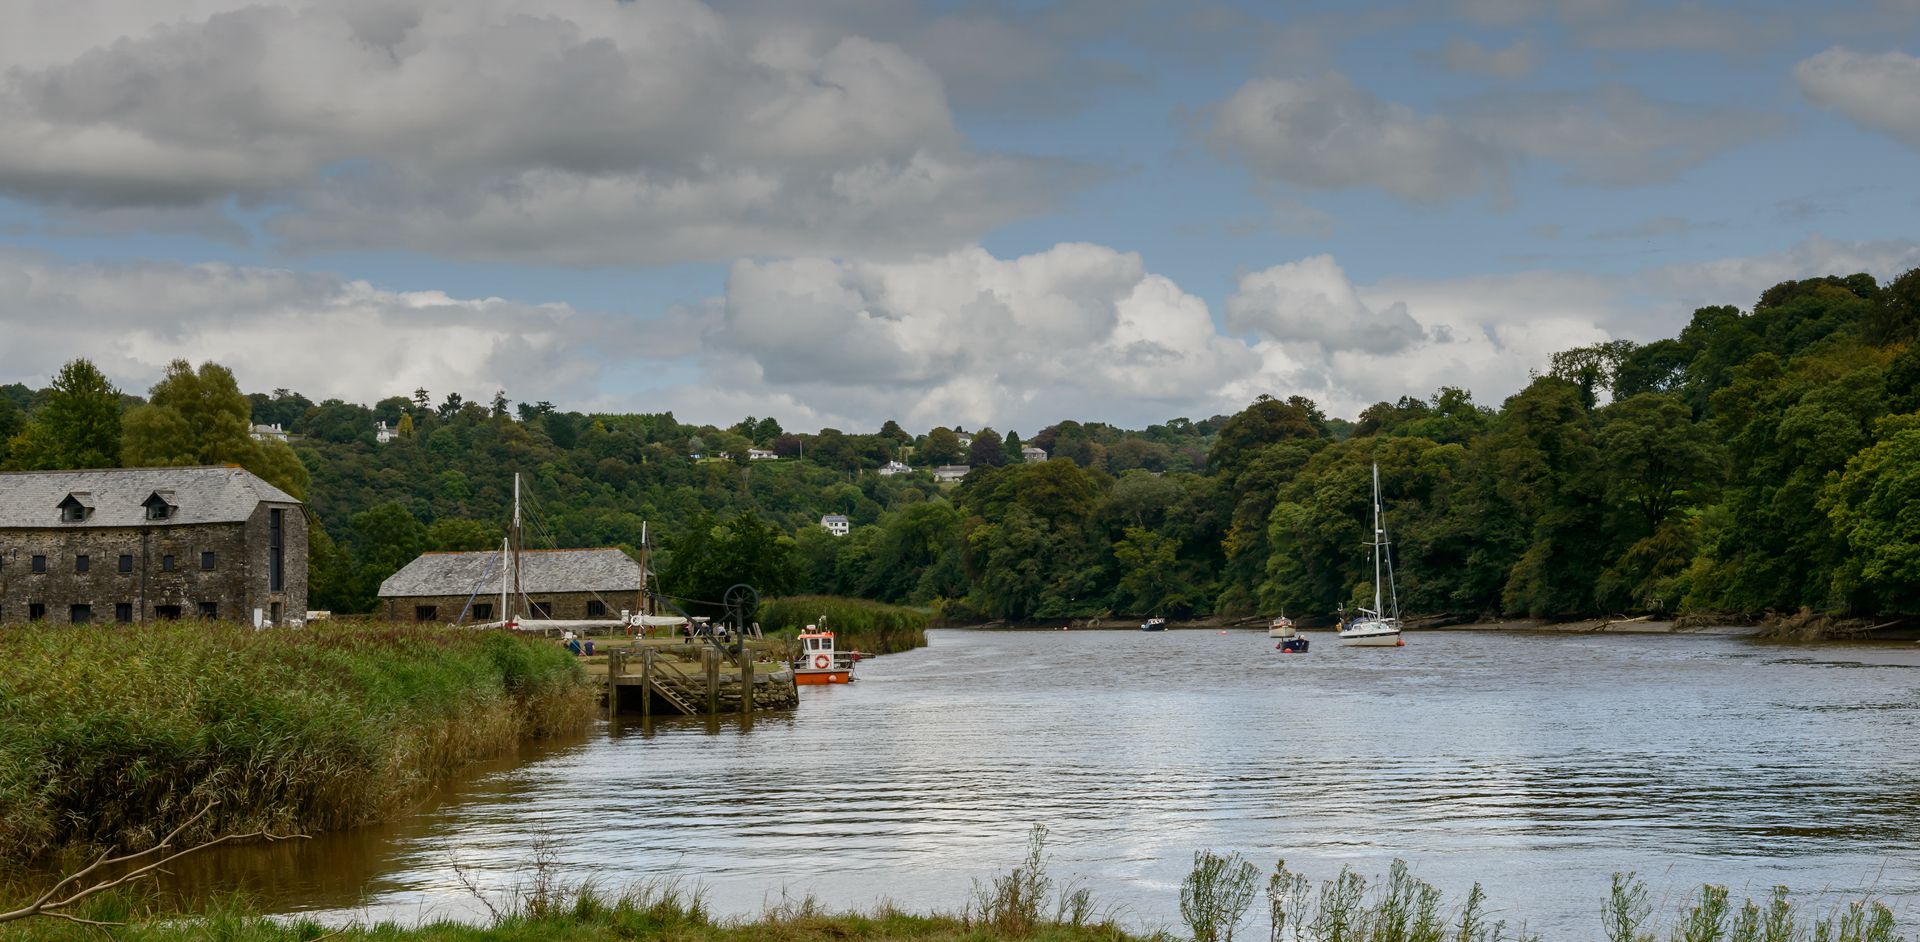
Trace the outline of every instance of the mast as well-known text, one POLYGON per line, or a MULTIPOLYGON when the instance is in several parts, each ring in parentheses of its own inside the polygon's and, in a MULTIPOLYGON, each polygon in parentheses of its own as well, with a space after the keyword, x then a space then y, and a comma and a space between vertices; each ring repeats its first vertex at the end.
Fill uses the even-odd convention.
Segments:
POLYGON ((642 538, 640 546, 640 566, 642 575, 641 596, 640 600, 641 606, 640 614, 644 616, 652 614, 651 597, 649 582, 649 565, 648 522, 643 520, 642 538))
POLYGON ((508 609, 508 593, 507 570, 510 564, 510 542, 508 538, 503 538, 502 549, 499 617, 503 625, 511 621, 510 613, 508 609))
POLYGON ((523 543, 521 528, 520 474, 515 471, 514 478, 514 502, 510 537, 512 549, 512 588, 516 601, 524 595, 521 585, 520 559, 523 543))
POLYGON ((1375 593, 1375 604, 1374 613, 1376 617, 1383 617, 1381 586, 1382 568, 1382 546, 1384 542, 1384 532, 1381 520, 1380 488, 1377 462, 1372 465, 1374 526, 1374 560, 1376 573, 1374 581, 1375 593))

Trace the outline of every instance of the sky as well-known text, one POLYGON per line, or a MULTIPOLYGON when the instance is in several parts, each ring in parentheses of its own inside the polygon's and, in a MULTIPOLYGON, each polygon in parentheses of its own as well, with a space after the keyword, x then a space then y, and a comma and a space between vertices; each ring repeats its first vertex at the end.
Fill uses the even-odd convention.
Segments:
POLYGON ((145 391, 173 358, 224 363, 250 392, 282 388, 365 403, 418 389, 590 411, 661 411, 716 425, 769 414, 791 429, 962 426, 1027 432, 1066 418, 1131 426, 1238 411, 1260 394, 1313 397, 1333 416, 1454 385, 1496 405, 1569 346, 1673 336, 1703 304, 1750 306, 1764 288, 1784 279, 1866 271, 1886 281, 1920 262, 1920 0, 1812 4, 1535 0, 1269 4, 1100 0, 915 3, 899 0, 11 0, 0 11, 0 381, 42 386, 64 361, 87 356, 129 391, 145 391))

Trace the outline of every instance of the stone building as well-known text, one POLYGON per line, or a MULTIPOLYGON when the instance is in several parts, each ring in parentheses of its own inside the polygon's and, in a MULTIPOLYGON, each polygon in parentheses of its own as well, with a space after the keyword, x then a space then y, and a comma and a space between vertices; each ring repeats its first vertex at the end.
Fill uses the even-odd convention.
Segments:
POLYGON ((0 622, 135 622, 196 617, 283 624, 304 619, 308 595, 307 520, 302 502, 239 467, 178 467, 17 473, 0 474, 0 622))
MULTIPOLYGON (((526 598, 513 604, 514 614, 522 618, 555 619, 589 619, 618 617, 622 611, 639 612, 642 577, 639 565, 619 548, 587 549, 528 550, 520 553, 520 592, 526 598)), ((439 552, 422 554, 381 584, 379 614, 392 621, 431 622, 467 624, 500 621, 505 613, 499 611, 503 578, 512 586, 501 551, 439 552)))

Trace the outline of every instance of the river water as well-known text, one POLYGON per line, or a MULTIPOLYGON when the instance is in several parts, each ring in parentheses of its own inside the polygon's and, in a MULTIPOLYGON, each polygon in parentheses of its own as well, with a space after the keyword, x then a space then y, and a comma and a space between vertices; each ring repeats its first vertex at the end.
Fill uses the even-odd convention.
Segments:
POLYGON ((658 721, 650 734, 625 718, 584 738, 481 769, 405 822, 318 839, 224 853, 180 874, 187 884, 245 885, 271 910, 360 919, 480 918, 486 912, 467 885, 495 895, 529 879, 535 845, 546 846, 560 876, 616 888, 647 878, 701 886, 717 912, 742 915, 809 892, 834 909, 893 901, 909 910, 958 909, 972 885, 1016 864, 1031 824, 1050 828, 1053 875, 1079 879, 1134 927, 1178 926, 1178 887, 1196 849, 1240 852, 1269 870, 1276 858, 1320 881, 1347 865, 1374 876, 1399 857, 1454 902, 1479 880, 1504 918, 1553 940, 1599 937, 1599 908, 1612 871, 1638 870, 1669 914, 1702 881, 1756 896, 1781 883, 1818 907, 1871 892, 1893 904, 1910 933, 1920 906, 1920 645, 1773 646, 1720 635, 1631 636, 1461 632, 1413 634, 1404 649, 1345 649, 1318 632, 1310 656, 1279 655, 1262 632, 1005 632, 933 631, 929 648, 862 662, 856 685, 804 689, 800 710, 754 722, 658 721))

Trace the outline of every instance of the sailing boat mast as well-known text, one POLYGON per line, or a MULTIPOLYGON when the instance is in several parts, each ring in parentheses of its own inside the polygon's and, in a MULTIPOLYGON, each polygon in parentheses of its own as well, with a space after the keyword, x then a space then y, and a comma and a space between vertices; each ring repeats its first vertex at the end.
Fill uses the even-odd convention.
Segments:
POLYGON ((1382 571, 1382 547, 1385 539, 1381 521, 1380 488, 1377 462, 1372 465, 1374 536, 1373 544, 1375 569, 1374 589, 1375 588, 1374 611, 1375 617, 1383 617, 1381 585, 1382 571))
POLYGON ((521 553, 523 546, 521 527, 521 510, 520 477, 519 472, 514 473, 514 501, 510 537, 511 548, 512 590, 516 601, 524 595, 521 585, 521 553))

